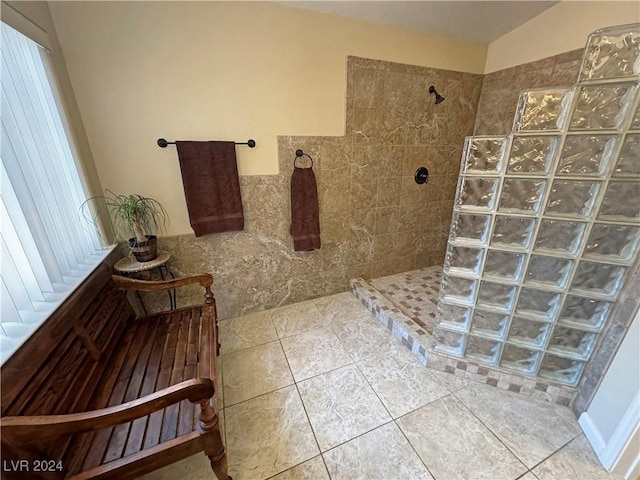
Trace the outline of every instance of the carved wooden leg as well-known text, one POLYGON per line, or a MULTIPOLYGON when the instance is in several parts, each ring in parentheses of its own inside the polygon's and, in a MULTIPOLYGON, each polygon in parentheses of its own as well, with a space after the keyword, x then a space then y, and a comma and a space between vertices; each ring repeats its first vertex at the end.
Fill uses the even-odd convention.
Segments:
POLYGON ((228 473, 228 468, 225 449, 222 440, 219 425, 219 419, 215 408, 211 405, 209 400, 205 400, 199 403, 201 407, 200 420, 200 426, 204 448, 204 453, 209 457, 212 469, 219 480, 232 480, 228 473))

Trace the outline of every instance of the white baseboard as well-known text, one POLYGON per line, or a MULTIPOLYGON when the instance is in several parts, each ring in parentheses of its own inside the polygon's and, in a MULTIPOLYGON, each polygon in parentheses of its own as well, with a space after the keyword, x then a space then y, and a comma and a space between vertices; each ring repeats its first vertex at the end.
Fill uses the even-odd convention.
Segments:
POLYGON ((596 424, 588 412, 584 412, 578 420, 581 427, 603 466, 609 471, 613 471, 627 478, 636 478, 640 469, 640 393, 637 393, 625 412, 620 422, 612 434, 608 442, 604 440, 596 424))
POLYGON ((583 412, 578 420, 578 422, 582 429, 586 437, 597 455, 600 456, 600 452, 604 451, 607 446, 599 431, 588 412, 583 412))

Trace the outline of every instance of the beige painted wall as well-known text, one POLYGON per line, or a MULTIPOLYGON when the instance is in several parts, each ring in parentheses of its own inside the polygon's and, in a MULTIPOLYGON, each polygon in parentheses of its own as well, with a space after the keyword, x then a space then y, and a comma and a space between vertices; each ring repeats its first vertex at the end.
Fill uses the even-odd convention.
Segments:
POLYGON ((171 219, 170 234, 190 232, 175 147, 157 148, 156 138, 191 140, 257 140, 257 148, 238 147, 240 173, 244 175, 277 174, 276 135, 343 135, 345 126, 345 66, 347 54, 445 69, 481 73, 485 63, 485 47, 266 2, 55 2, 50 6, 103 187, 122 193, 139 193, 159 199, 167 208, 171 219))
POLYGON ((626 1, 570 1, 564 0, 548 9, 519 27, 489 44, 484 74, 541 59, 579 48, 584 48, 588 35, 595 30, 609 26, 640 22, 640 5, 636 0, 626 1))

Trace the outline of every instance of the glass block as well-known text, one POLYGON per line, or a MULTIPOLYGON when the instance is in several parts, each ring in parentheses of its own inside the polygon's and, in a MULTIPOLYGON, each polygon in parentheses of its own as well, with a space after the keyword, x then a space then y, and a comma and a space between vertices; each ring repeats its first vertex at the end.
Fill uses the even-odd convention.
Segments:
POLYGON ((617 177, 630 176, 635 177, 640 176, 640 134, 627 134, 623 143, 622 148, 618 156, 618 159, 614 169, 613 175, 617 177))
POLYGON ((561 253, 576 254, 582 242, 584 233, 586 227, 585 223, 558 220, 543 219, 538 231, 534 247, 534 251, 542 253, 546 252, 553 253, 561 253))
POLYGON ((605 323, 609 314, 612 304, 608 302, 572 295, 567 295, 562 309, 559 316, 559 322, 583 327, 591 329, 601 329, 605 323))
POLYGON ((607 187, 597 219, 604 220, 639 223, 640 221, 640 182, 622 182, 610 181, 607 187))
POLYGON ((493 172, 495 175, 501 173, 504 154, 507 142, 507 137, 495 138, 487 138, 471 137, 467 139, 465 149, 464 160, 461 173, 482 173, 493 172))
POLYGON ((473 314, 473 317, 471 325, 471 332, 500 339, 504 337, 509 319, 508 315, 482 311, 483 310, 476 309, 473 314))
POLYGON ((554 328, 548 348, 549 351, 553 351, 557 353, 579 357, 586 360, 589 356, 594 347, 597 335, 594 333, 574 329, 559 325, 554 328))
POLYGON ((514 122, 514 132, 523 131, 550 130, 561 130, 567 116, 567 111, 571 102, 571 97, 573 93, 573 89, 561 88, 546 88, 542 89, 529 90, 522 93, 519 99, 514 122))
POLYGON ((487 240, 490 222, 490 216, 486 215, 467 214, 458 212, 454 212, 452 227, 451 232, 452 240, 459 240, 479 243, 484 244, 487 240))
POLYGON ((477 299, 477 305, 483 307, 508 312, 511 310, 516 291, 516 287, 502 284, 485 281, 483 280, 480 284, 477 299))
POLYGON ((541 356, 541 352, 526 348, 522 348, 511 344, 505 344, 503 350, 500 366, 523 373, 530 374, 534 374, 541 356))
POLYGON ((516 314, 528 318, 537 319, 550 322, 554 320, 559 306, 562 299, 562 295, 557 293, 522 287, 520 293, 516 307, 516 314))
POLYGON ((466 177, 462 177, 459 187, 459 191, 456 199, 456 203, 460 209, 467 210, 481 210, 488 211, 494 208, 495 197, 498 184, 498 179, 466 177))
POLYGON ((469 336, 467 340, 467 346, 465 356, 474 360, 489 364, 495 364, 497 361, 500 353, 501 343, 497 341, 473 336, 469 336))
POLYGON ((591 181, 581 181, 561 180, 555 179, 552 185, 545 213, 550 216, 559 216, 588 218, 592 214, 599 190, 601 182, 591 181))
POLYGON ((433 344, 434 348, 439 351, 456 356, 462 356, 464 348, 464 343, 465 335, 460 333, 437 329, 434 335, 433 344))
POLYGON ((584 362, 557 356, 552 354, 546 353, 541 363, 539 374, 539 376, 555 381, 573 386, 577 383, 582 373, 584 366, 584 362))
POLYGON ((636 109, 631 125, 631 129, 640 129, 640 103, 636 109))
POLYGON ((548 173, 550 166, 553 162, 558 147, 559 137, 555 136, 527 137, 521 137, 515 136, 512 142, 507 169, 508 174, 544 175, 548 173))
POLYGON ((492 277, 510 281, 518 281, 522 274, 522 270, 525 258, 525 254, 499 251, 490 249, 487 253, 487 257, 485 262, 483 275, 487 277, 492 277))
POLYGON ((570 122, 571 130, 586 129, 616 129, 620 127, 632 102, 635 91, 635 84, 612 84, 588 86, 581 86, 570 122))
POLYGON ((503 212, 524 213, 536 213, 539 211, 546 184, 546 180, 528 180, 512 178, 505 178, 500 199, 499 211, 503 212))
POLYGON ((640 227, 615 225, 600 224, 596 223, 593 226, 587 242, 583 258, 604 261, 617 261, 630 262, 634 260, 640 244, 640 227))
POLYGON ((452 246, 450 245, 447 250, 447 253, 445 257, 445 270, 452 274, 458 274, 477 275, 480 270, 482 260, 483 250, 474 248, 452 246))
POLYGON ((535 225, 535 219, 530 218, 510 217, 497 215, 495 219, 494 228, 491 241, 491 245, 519 249, 525 249, 529 246, 535 225))
POLYGON ((446 328, 463 331, 468 330, 471 313, 469 308, 448 304, 442 301, 438 302, 437 312, 439 325, 443 326, 446 328))
POLYGON ((617 143, 618 135, 567 135, 565 141, 557 169, 556 175, 605 175, 617 143))
POLYGON ((576 292, 601 294, 609 296, 613 296, 617 294, 621 286, 626 270, 624 267, 606 264, 581 261, 575 273, 571 287, 571 290, 576 292))
POLYGON ((602 28, 590 34, 584 54, 579 77, 580 82, 591 80, 627 77, 640 74, 640 33, 636 24, 602 28))
POLYGON ((560 258, 537 255, 531 255, 525 277, 525 284, 560 288, 564 287, 571 272, 573 264, 572 260, 560 258))
POLYGON ((550 323, 539 322, 521 318, 516 316, 512 320, 509 330, 507 340, 512 343, 530 347, 539 348, 543 347, 551 327, 550 323))
POLYGON ((466 305, 472 305, 473 303, 477 281, 448 275, 444 275, 441 287, 441 296, 444 301, 450 303, 460 303, 466 305))

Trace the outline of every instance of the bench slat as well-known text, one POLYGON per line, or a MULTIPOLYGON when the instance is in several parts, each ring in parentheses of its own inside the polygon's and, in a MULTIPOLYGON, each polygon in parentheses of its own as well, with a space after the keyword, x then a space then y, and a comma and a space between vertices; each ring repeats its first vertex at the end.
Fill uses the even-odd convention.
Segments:
MULTIPOLYGON (((170 385, 170 380, 178 343, 179 334, 182 327, 181 322, 177 321, 171 312, 164 315, 170 326, 166 341, 163 348, 159 372, 156 381, 155 390, 158 391, 170 385)), ((147 423, 143 447, 145 449, 150 448, 159 443, 164 411, 158 411, 150 415, 147 423)))
MULTIPOLYGON (((147 324, 147 331, 144 336, 138 335, 134 343, 131 348, 138 351, 138 356, 132 373, 119 380, 122 384, 127 383, 127 386, 123 401, 128 402, 140 398, 140 392, 155 339, 157 334, 162 335, 161 328, 162 322, 143 322, 147 324)), ((103 463, 111 461, 122 457, 130 431, 131 423, 127 423, 116 426, 113 431, 103 459, 103 463)))
MULTIPOLYGON (((140 393, 140 398, 154 392, 156 382, 160 367, 162 357, 162 353, 168 337, 168 332, 170 328, 171 324, 166 315, 161 315, 158 319, 158 333, 155 338, 145 373, 144 379, 140 393)), ((125 448, 124 455, 126 456, 141 450, 147 425, 149 420, 149 415, 135 420, 132 424, 125 448)))
MULTIPOLYGON (((100 398, 104 399, 108 395, 109 400, 101 406, 114 406, 123 403, 124 396, 128 385, 128 379, 131 375, 139 353, 135 347, 137 344, 135 339, 139 338, 148 334, 149 324, 134 322, 133 327, 137 327, 138 331, 134 334, 134 341, 130 344, 126 354, 126 358, 121 368, 116 381, 111 391, 100 389, 100 397, 96 399, 96 403, 101 403, 100 398)), ((98 431, 93 439, 88 453, 83 465, 82 469, 85 470, 92 468, 101 464, 112 433, 113 429, 109 428, 98 431)))
MULTIPOLYGON (((181 326, 176 353, 170 379, 170 385, 180 381, 184 378, 184 367, 188 359, 188 351, 189 339, 192 334, 192 330, 197 326, 196 322, 199 318, 194 318, 193 311, 190 309, 174 313, 174 318, 180 318, 181 326)), ((164 442, 176 437, 178 416, 180 405, 174 404, 165 409, 164 417, 162 423, 160 438, 160 442, 164 442)))
MULTIPOLYGON (((119 344, 113 356, 108 370, 106 370, 102 378, 99 382, 99 387, 95 395, 88 405, 88 410, 98 409, 105 405, 105 392, 111 392, 115 385, 121 370, 125 362, 137 331, 138 324, 133 324, 126 330, 124 334, 119 340, 119 344)), ((87 433, 76 436, 71 443, 65 456, 65 465, 72 474, 80 471, 97 432, 87 432, 87 433)))

